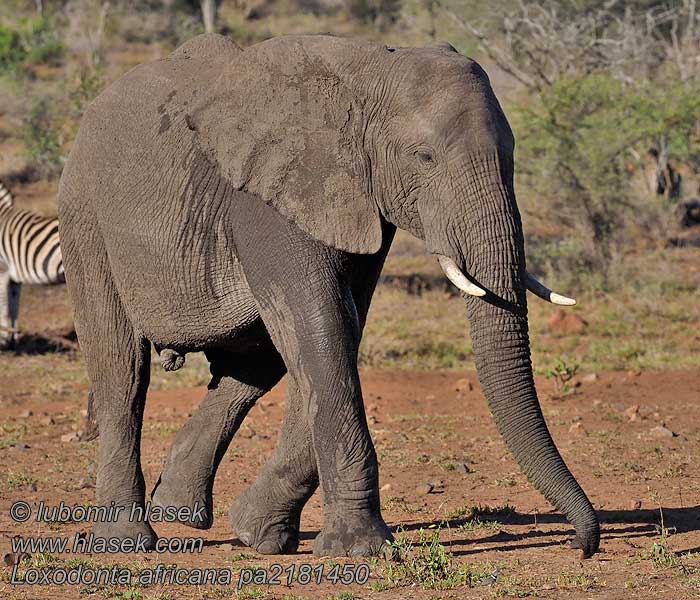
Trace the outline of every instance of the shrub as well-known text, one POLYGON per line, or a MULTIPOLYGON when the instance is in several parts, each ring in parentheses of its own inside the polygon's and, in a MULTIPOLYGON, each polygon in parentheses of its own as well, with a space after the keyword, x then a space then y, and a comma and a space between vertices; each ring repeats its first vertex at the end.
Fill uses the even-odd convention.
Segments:
POLYGON ((64 52, 64 45, 46 17, 32 20, 21 20, 16 29, 0 24, 0 65, 6 69, 12 71, 22 65, 55 64, 60 60, 64 52))
POLYGON ((544 244, 532 243, 541 265, 556 271, 567 270, 571 275, 592 270, 604 277, 622 247, 633 248, 640 237, 653 232, 660 220, 658 201, 640 196, 632 190, 633 175, 649 148, 660 136, 665 136, 673 155, 691 163, 700 161, 700 86, 689 81, 663 87, 650 84, 628 85, 606 73, 596 72, 584 75, 562 77, 541 91, 529 105, 515 107, 513 123, 518 145, 516 152, 519 181, 523 185, 526 211, 557 227, 557 235, 544 244))
POLYGON ((21 136, 25 149, 25 153, 30 165, 40 177, 51 178, 60 174, 63 164, 63 158, 61 150, 62 142, 61 128, 63 123, 63 117, 52 106, 51 100, 47 97, 40 97, 32 106, 28 114, 24 119, 21 131, 21 136))

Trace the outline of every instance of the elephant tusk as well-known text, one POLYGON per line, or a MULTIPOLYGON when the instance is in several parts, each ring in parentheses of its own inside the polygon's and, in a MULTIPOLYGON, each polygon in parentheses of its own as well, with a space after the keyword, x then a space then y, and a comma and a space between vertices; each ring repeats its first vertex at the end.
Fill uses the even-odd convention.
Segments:
POLYGON ((466 294, 479 297, 486 295, 486 291, 467 279, 461 270, 453 260, 443 255, 438 255, 438 261, 442 270, 448 279, 459 289, 466 294))
POLYGON ((571 306, 576 304, 576 300, 556 293, 548 288, 539 281, 530 273, 526 270, 526 277, 525 284, 528 290, 541 298, 554 304, 566 306, 571 306))

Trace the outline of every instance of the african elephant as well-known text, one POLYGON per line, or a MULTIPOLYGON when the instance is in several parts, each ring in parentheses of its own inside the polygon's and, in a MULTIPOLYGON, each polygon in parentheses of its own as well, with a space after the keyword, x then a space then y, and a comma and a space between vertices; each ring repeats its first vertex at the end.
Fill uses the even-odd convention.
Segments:
MULTIPOLYGON (((380 513, 377 460, 365 418, 357 367, 358 348, 372 293, 397 226, 420 237, 464 295, 479 378, 500 432, 530 481, 576 526, 576 544, 587 557, 599 548, 599 526, 594 509, 554 446, 539 406, 530 361, 526 288, 557 303, 573 303, 542 286, 526 271, 523 234, 513 186, 513 135, 483 69, 445 43, 426 48, 399 48, 328 36, 295 36, 272 39, 242 50, 223 36, 197 36, 163 60, 138 66, 104 91, 86 111, 60 183, 59 215, 67 281, 74 306, 76 327, 92 383, 99 430, 97 504, 143 505, 145 493, 139 446, 151 344, 178 353, 205 351, 213 377, 201 406, 176 437, 152 500, 162 506, 206 505, 205 513, 187 524, 206 529, 212 522, 212 485, 217 466, 249 408, 287 372, 290 376, 287 412, 278 448, 256 481, 231 507, 231 522, 241 540, 263 553, 295 551, 301 510, 320 481, 325 521, 313 548, 320 555, 376 554, 390 533, 380 513)), ((96 536, 157 538, 148 522, 96 523, 96 536)))

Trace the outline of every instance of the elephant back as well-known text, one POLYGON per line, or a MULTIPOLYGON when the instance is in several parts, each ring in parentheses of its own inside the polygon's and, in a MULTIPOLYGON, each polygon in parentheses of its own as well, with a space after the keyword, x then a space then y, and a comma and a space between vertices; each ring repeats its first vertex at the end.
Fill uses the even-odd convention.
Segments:
POLYGON ((199 35, 189 40, 180 46, 169 55, 168 59, 183 60, 215 60, 235 55, 242 51, 241 47, 232 39, 222 35, 213 33, 199 35))

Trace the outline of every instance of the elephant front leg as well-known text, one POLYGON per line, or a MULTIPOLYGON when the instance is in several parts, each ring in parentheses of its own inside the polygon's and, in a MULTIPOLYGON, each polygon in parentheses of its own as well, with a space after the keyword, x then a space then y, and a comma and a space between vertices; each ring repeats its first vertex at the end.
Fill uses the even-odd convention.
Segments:
POLYGON ((299 543, 300 519, 303 507, 318 487, 318 474, 307 415, 304 408, 304 402, 294 381, 289 380, 287 409, 278 445, 274 455, 266 464, 255 482, 234 502, 229 513, 232 526, 238 537, 242 542, 263 554, 295 553, 299 543))
POLYGON ((253 244, 242 243, 238 246, 248 283, 259 304, 264 323, 284 360, 292 380, 299 389, 308 423, 312 449, 318 469, 323 496, 325 524, 314 544, 315 554, 336 556, 377 554, 391 535, 380 513, 377 460, 365 417, 357 368, 357 354, 360 336, 360 322, 347 278, 348 256, 311 240, 287 222, 262 217, 257 230, 267 231, 269 240, 275 240, 261 252, 255 250, 253 244))
POLYGON ((268 342, 266 350, 246 354, 208 353, 212 376, 207 395, 195 413, 178 433, 171 447, 165 468, 152 493, 153 504, 160 506, 189 507, 192 517, 182 523, 200 529, 209 529, 213 522, 213 485, 217 469, 233 437, 250 409, 260 397, 274 386, 285 373, 285 367, 276 350, 268 342))

